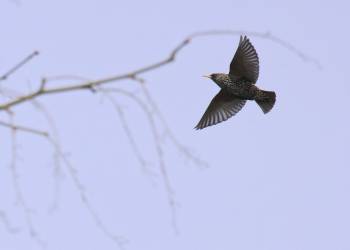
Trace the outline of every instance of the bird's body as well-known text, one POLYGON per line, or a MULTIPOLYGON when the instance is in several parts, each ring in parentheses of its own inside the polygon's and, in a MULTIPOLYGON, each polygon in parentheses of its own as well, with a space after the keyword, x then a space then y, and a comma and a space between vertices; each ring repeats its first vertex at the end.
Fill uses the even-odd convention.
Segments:
POLYGON ((254 100, 254 99, 257 94, 259 89, 253 84, 249 81, 242 78, 237 77, 227 74, 221 73, 217 73, 219 74, 214 74, 212 75, 212 79, 219 87, 225 91, 242 99, 249 100, 254 100))
POLYGON ((220 91, 213 99, 195 129, 202 129, 208 126, 214 125, 228 119, 240 111, 248 100, 255 100, 265 114, 270 111, 274 105, 276 97, 275 92, 262 90, 258 88, 255 84, 258 78, 259 70, 259 60, 256 52, 254 48, 247 37, 242 38, 241 35, 240 43, 233 59, 230 65, 230 70, 229 74, 221 73, 212 74, 207 77, 213 80, 221 89, 220 91))

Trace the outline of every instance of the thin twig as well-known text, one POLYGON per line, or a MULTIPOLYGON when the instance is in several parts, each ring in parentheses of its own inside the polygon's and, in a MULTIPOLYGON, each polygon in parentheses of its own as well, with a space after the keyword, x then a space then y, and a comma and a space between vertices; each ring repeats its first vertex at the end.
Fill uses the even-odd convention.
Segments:
POLYGON ((153 110, 159 119, 162 123, 165 129, 165 134, 170 140, 180 153, 184 155, 187 159, 191 161, 195 164, 200 167, 206 168, 209 167, 209 164, 201 159, 197 156, 195 155, 187 148, 182 144, 178 141, 168 124, 162 113, 159 108, 154 99, 151 95, 149 91, 146 87, 145 84, 143 84, 145 80, 141 80, 143 81, 140 81, 141 88, 146 98, 150 104, 153 110))
POLYGON ((79 178, 77 169, 75 169, 62 150, 58 144, 52 138, 48 137, 49 143, 54 147, 67 169, 72 179, 73 183, 79 194, 82 202, 88 211, 90 215, 94 221, 96 225, 101 231, 104 235, 112 240, 117 244, 120 249, 124 249, 125 244, 127 244, 128 240, 121 236, 115 234, 108 229, 91 203, 86 193, 86 190, 79 178))
POLYGON ((5 122, 0 120, 0 126, 6 127, 11 129, 15 131, 19 131, 29 133, 35 134, 41 136, 48 137, 48 133, 45 131, 40 130, 24 126, 18 125, 16 125, 12 123, 5 122))
POLYGON ((152 170, 147 167, 148 163, 147 162, 143 156, 137 144, 130 127, 128 123, 121 105, 119 105, 113 97, 106 92, 100 92, 105 95, 112 104, 115 109, 116 110, 121 122, 122 126, 131 146, 132 149, 137 159, 138 160, 142 170, 142 172, 152 177, 155 177, 156 175, 152 170))
POLYGON ((33 129, 28 129, 24 127, 13 125, 13 118, 11 114, 10 126, 5 125, 3 126, 7 127, 11 129, 11 138, 12 148, 11 146, 12 154, 10 166, 14 188, 16 193, 17 203, 23 211, 25 218, 26 223, 29 233, 30 237, 41 247, 45 249, 47 244, 41 239, 41 237, 36 230, 33 224, 32 214, 33 212, 28 206, 25 200, 19 180, 19 176, 17 166, 18 151, 17 142, 17 131, 22 131, 32 133, 38 135, 44 135, 33 129))
POLYGON ((21 230, 18 228, 13 226, 10 222, 7 215, 6 214, 3 210, 0 210, 0 219, 1 223, 5 226, 5 228, 9 233, 14 234, 19 232, 21 230))
MULTIPOLYGON (((53 199, 51 204, 49 208, 49 212, 52 213, 58 208, 59 204, 60 189, 61 179, 62 175, 63 177, 63 172, 59 155, 55 149, 53 154, 54 164, 53 172, 54 184, 54 188, 53 199)), ((43 104, 42 104, 37 100, 33 100, 31 103, 35 108, 44 118, 47 122, 48 125, 50 129, 50 137, 55 141, 57 145, 60 145, 59 135, 57 127, 55 122, 53 118, 49 112, 43 104)))
POLYGON ((17 144, 16 146, 17 131, 29 133, 45 138, 53 147, 56 152, 57 156, 61 159, 66 166, 71 177, 72 177, 73 183, 80 195, 80 198, 98 227, 106 236, 116 242, 120 249, 123 249, 127 241, 121 236, 115 235, 109 231, 103 222, 100 218, 97 212, 93 207, 87 195, 84 187, 78 176, 77 170, 73 166, 63 152, 59 144, 46 132, 31 128, 14 124, 12 119, 10 123, 0 121, 0 125, 11 130, 12 138, 12 159, 10 164, 11 168, 12 177, 17 196, 18 203, 23 209, 25 213, 27 225, 29 229, 31 237, 36 240, 37 243, 44 248, 46 247, 46 243, 41 239, 37 232, 34 228, 31 215, 32 211, 28 208, 26 204, 18 181, 17 164, 17 144))
POLYGON ((96 90, 100 92, 110 93, 114 93, 121 94, 129 98, 138 104, 138 105, 145 113, 151 128, 151 131, 154 139, 156 152, 158 156, 159 165, 160 171, 163 181, 167 196, 168 204, 171 210, 171 223, 175 233, 178 233, 177 218, 177 204, 174 191, 171 185, 167 169, 165 163, 163 148, 162 149, 160 137, 157 130, 154 118, 152 112, 148 109, 146 104, 142 100, 132 93, 122 89, 101 87, 96 90))
POLYGON ((40 54, 39 53, 38 51, 35 51, 33 52, 27 56, 14 66, 1 76, 0 77, 0 81, 4 81, 6 80, 14 73, 30 61, 36 56, 40 54))

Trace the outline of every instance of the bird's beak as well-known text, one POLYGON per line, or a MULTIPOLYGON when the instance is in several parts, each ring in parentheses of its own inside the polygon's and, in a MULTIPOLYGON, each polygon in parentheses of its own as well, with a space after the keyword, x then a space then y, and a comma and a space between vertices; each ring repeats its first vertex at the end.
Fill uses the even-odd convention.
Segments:
POLYGON ((211 78, 211 76, 209 75, 204 75, 201 77, 211 78))

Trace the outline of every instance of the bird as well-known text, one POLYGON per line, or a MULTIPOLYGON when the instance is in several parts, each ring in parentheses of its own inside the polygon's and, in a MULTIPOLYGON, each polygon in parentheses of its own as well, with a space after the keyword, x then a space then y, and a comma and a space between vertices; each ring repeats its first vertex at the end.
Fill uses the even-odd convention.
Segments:
POLYGON ((274 106, 276 99, 276 93, 273 91, 262 90, 255 85, 259 75, 259 58, 257 53, 247 36, 242 36, 241 34, 238 46, 230 65, 228 74, 222 73, 215 73, 204 76, 215 82, 220 88, 220 90, 212 100, 195 128, 196 129, 202 129, 225 121, 239 112, 244 106, 247 100, 251 100, 256 102, 263 112, 265 114, 269 112, 274 106))

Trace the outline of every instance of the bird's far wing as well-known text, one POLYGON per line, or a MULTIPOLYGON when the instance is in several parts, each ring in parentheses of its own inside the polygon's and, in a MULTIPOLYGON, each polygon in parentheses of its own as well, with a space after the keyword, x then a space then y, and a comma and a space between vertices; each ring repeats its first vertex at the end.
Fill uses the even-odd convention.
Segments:
POLYGON ((241 110, 247 101, 240 99, 225 91, 221 90, 212 100, 204 114, 199 122, 195 128, 198 129, 202 129, 209 126, 214 125, 221 122, 226 120, 233 116, 241 110))
POLYGON ((259 73, 259 59, 257 53, 255 49, 247 37, 242 38, 241 35, 239 44, 235 54, 231 62, 229 74, 235 76, 239 77, 243 77, 250 81, 254 83, 257 81, 259 73))

